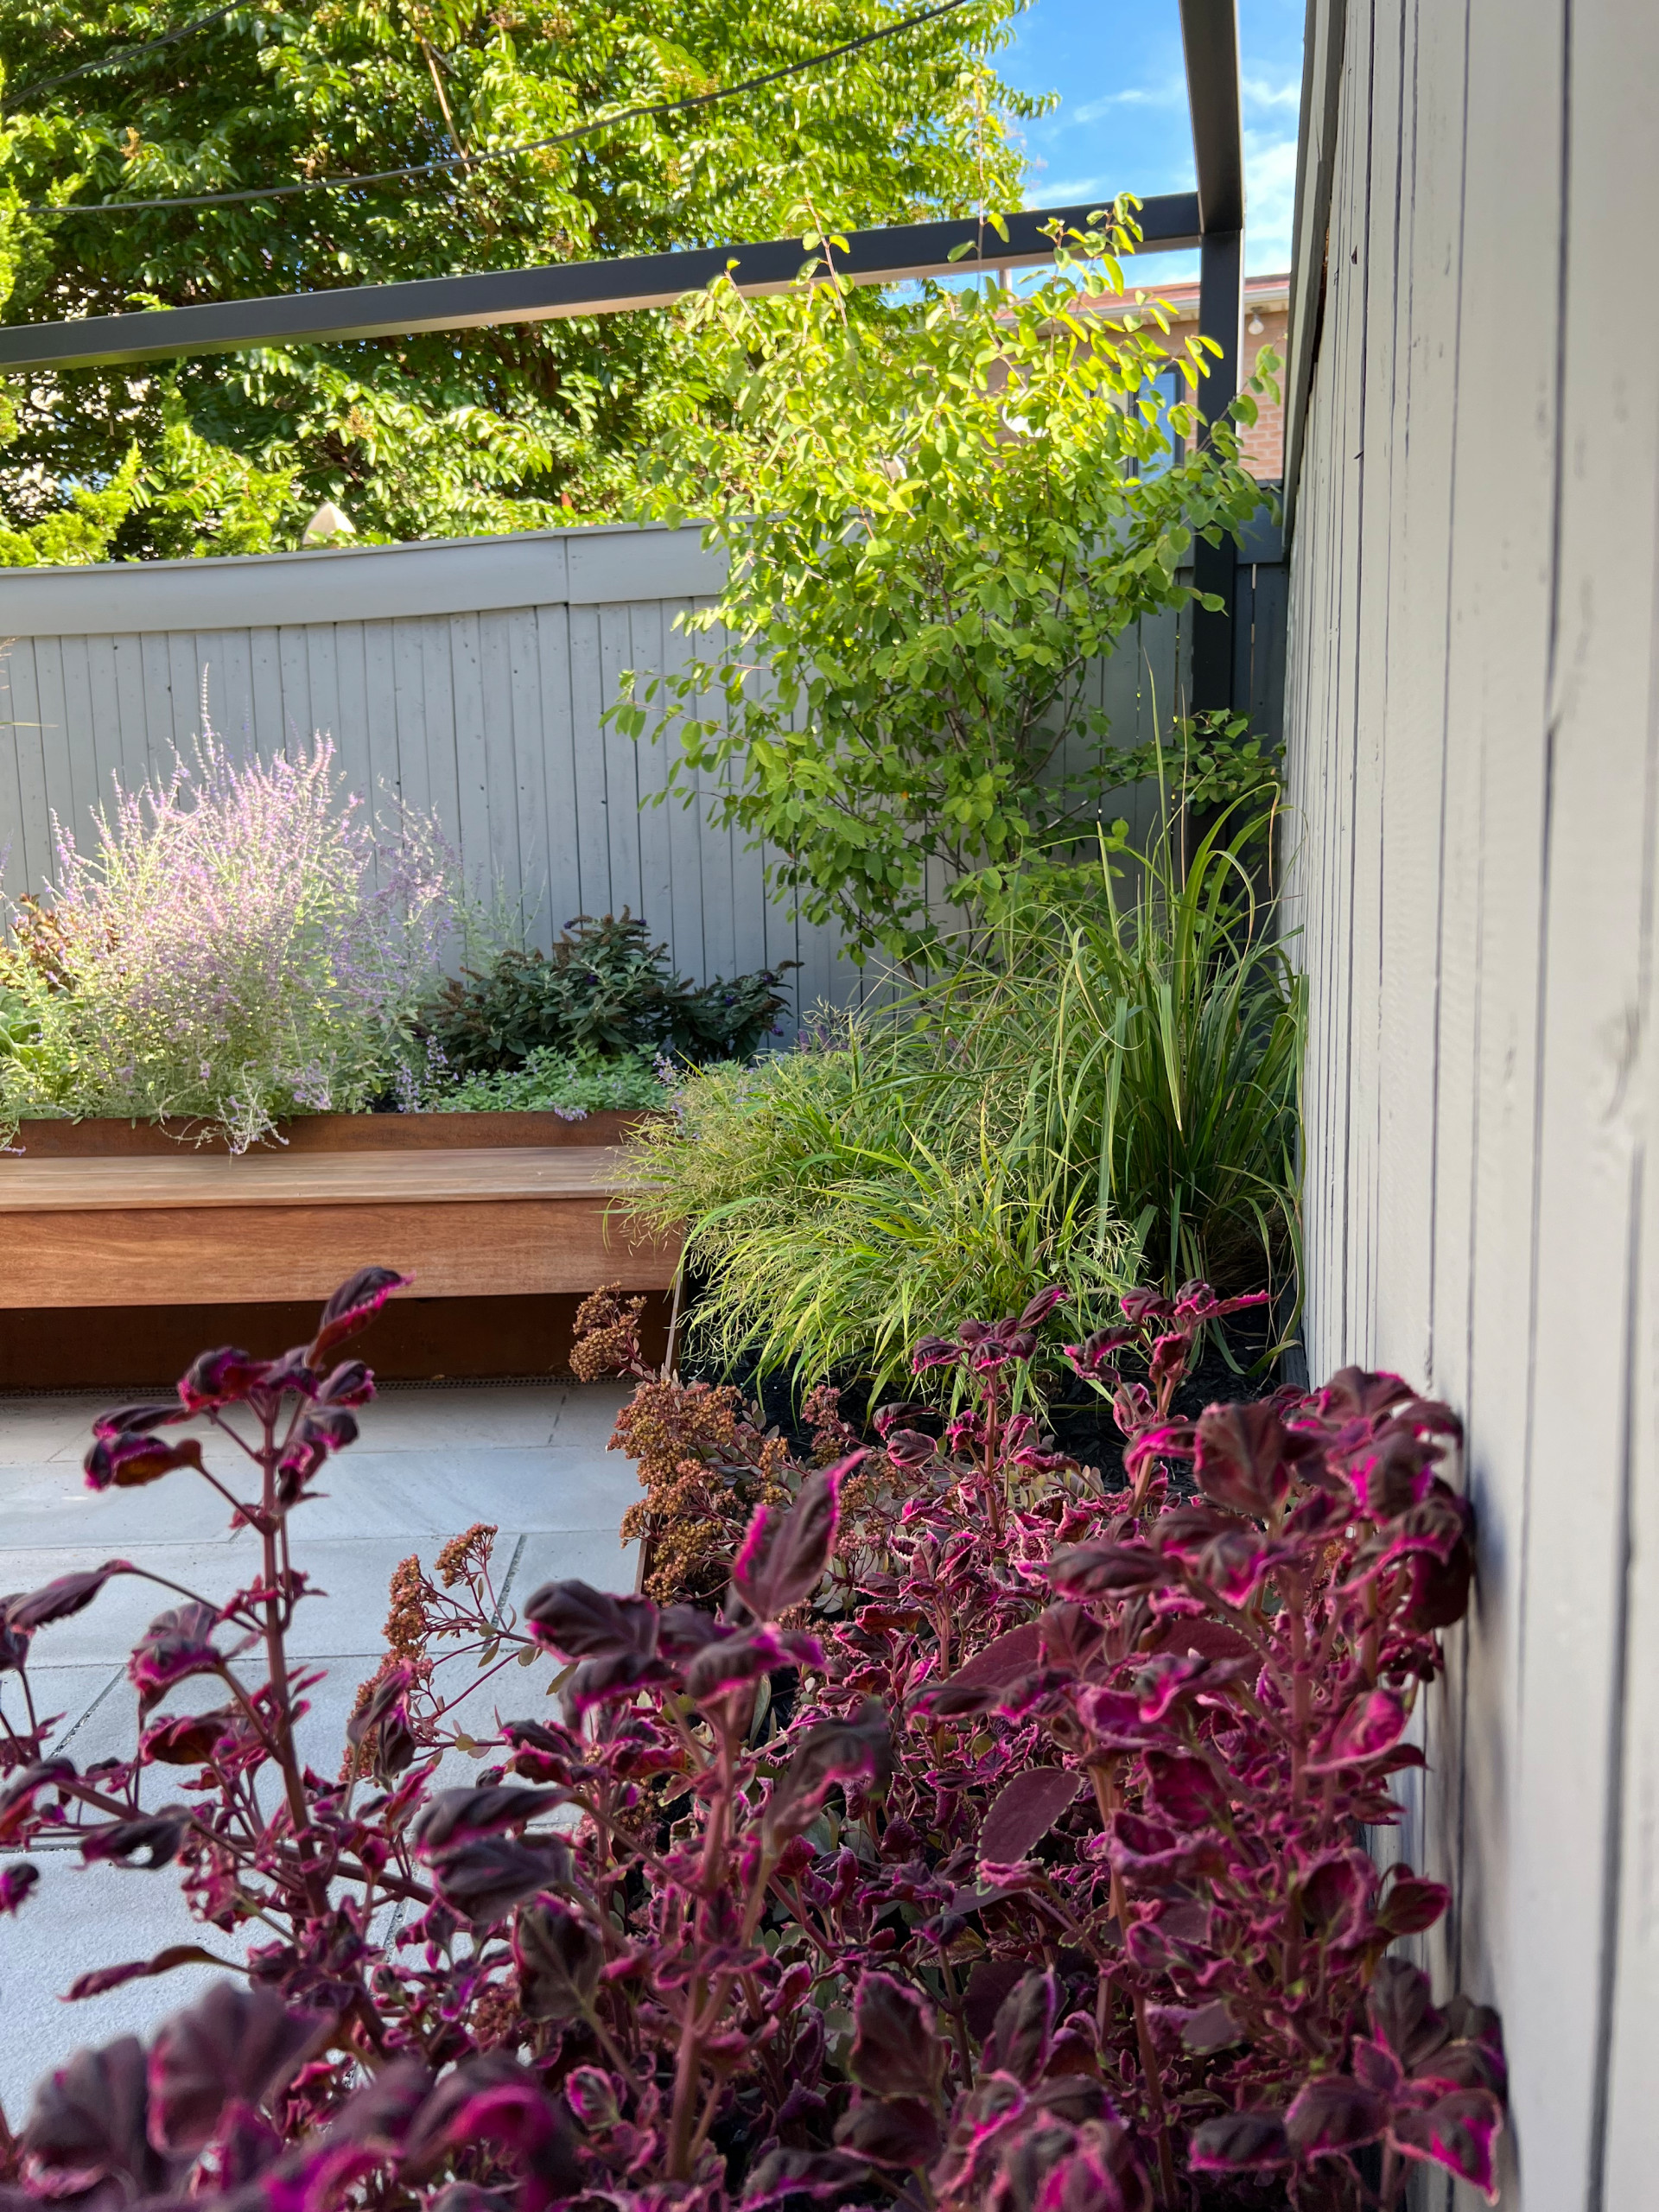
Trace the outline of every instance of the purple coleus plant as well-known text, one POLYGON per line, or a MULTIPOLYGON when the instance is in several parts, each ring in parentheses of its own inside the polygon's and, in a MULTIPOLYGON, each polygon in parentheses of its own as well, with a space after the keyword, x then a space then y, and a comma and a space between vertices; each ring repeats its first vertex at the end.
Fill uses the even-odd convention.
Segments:
MULTIPOLYGON (((238 1974, 139 2044, 83 2052, 47 2082, 6 2153, 10 2200, 329 2212, 350 2204, 534 2212, 560 2202, 634 2212, 896 2203, 949 2212, 1157 2212, 1276 2203, 1316 2212, 1398 2204, 1409 2171, 1436 2164, 1492 2194, 1504 2074, 1496 2019, 1462 1999, 1435 2008, 1426 1978, 1389 1948, 1440 1916, 1446 1893, 1402 1867, 1380 1876, 1359 1838, 1394 1817, 1387 1777, 1411 1763, 1410 1713, 1469 1591, 1470 1519, 1443 1472, 1457 1423, 1393 1377, 1345 1372, 1322 1391, 1174 1419, 1170 1407, 1198 1337, 1226 1307, 1202 1286, 1127 1300, 1123 1330, 1071 1348, 1074 1364, 1110 1395, 1126 1436, 1128 1488, 1109 1494, 1013 1407, 1051 1300, 918 1347, 918 1370, 955 1364, 965 1388, 949 1419, 920 1402, 881 1409, 875 1446, 792 1475, 789 1502, 756 1510, 718 1610, 552 1582, 513 1614, 490 1584, 487 1529, 447 1547, 437 1587, 411 1562, 395 1580, 387 1662, 359 1696, 338 1780, 313 1772, 295 1745, 310 1677, 285 1648, 304 1589, 289 1525, 373 1388, 363 1365, 335 1356, 400 1281, 371 1268, 335 1294, 312 1343, 270 1363, 223 1351, 196 1363, 173 1402, 101 1421, 86 1468, 94 1488, 197 1473, 261 1539, 257 1580, 219 1605, 176 1589, 132 1655, 139 1731, 133 1757, 79 1770, 40 1726, 6 1734, 0 1842, 180 1869, 200 1918, 249 1942, 243 1963, 195 1944, 80 1976, 72 1997, 213 1956, 238 1974), (436 1669, 454 1656, 498 1669, 554 1656, 558 1707, 463 1740, 436 1669), (248 1455, 255 1494, 210 1469, 193 1422, 248 1455), (439 1761, 455 1744, 490 1760, 471 1788, 437 1787, 439 1761), (174 1688, 209 1678, 221 1696, 210 1711, 169 1711, 174 1688)), ((0 1663, 26 1674, 33 1638, 133 1567, 116 1560, 0 1605, 0 1663)), ((27 1910, 33 1866, 9 1870, 0 1908, 27 1910)))

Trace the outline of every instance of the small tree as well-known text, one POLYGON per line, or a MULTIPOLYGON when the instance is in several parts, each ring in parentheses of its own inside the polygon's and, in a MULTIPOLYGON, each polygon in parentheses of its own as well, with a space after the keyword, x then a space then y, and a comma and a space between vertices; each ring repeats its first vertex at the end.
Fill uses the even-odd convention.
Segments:
POLYGON ((686 329, 699 369, 662 442, 662 512, 709 515, 706 538, 731 556, 723 594, 683 626, 728 643, 641 685, 629 673, 614 718, 635 736, 679 734, 673 779, 693 804, 715 784, 714 815, 772 848, 771 878, 811 921, 839 920, 857 960, 876 948, 914 967, 940 951, 940 889, 962 927, 995 918, 1014 875, 1053 864, 1097 817, 1108 718, 1084 702, 1090 666, 1139 617, 1192 599, 1175 577, 1197 532, 1216 543, 1246 521, 1263 496, 1239 463, 1236 424, 1255 419, 1248 395, 1205 432, 1191 402, 1214 341, 1170 342, 1166 310, 1136 291, 1104 321, 1086 304, 1124 289, 1120 258, 1140 236, 1127 200, 1095 231, 1058 237, 1055 271, 1034 291, 934 289, 917 306, 856 301, 834 269, 840 241, 808 232, 803 281, 782 300, 748 302, 721 279, 693 307, 686 329), (1157 387, 1174 364, 1186 392, 1172 406, 1157 387))

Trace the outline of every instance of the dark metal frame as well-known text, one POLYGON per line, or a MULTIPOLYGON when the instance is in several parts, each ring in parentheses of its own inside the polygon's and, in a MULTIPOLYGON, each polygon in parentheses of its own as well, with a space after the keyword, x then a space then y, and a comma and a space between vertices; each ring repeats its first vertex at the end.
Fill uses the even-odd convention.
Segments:
MULTIPOLYGON (((801 274, 804 250, 795 238, 639 257, 226 302, 59 322, 0 327, 0 372, 140 364, 170 357, 270 345, 328 342, 518 321, 602 315, 670 304, 728 270, 740 290, 750 296, 785 290, 801 274)), ((1199 329, 1223 348, 1200 391, 1200 413, 1207 422, 1221 416, 1237 392, 1242 353, 1244 200, 1236 0, 1179 0, 1198 181, 1197 193, 1148 198, 1141 207, 1144 251, 1200 250, 1199 329)), ((1052 258, 1052 226, 1083 227, 1093 207, 1025 211, 1006 218, 1007 238, 973 218, 852 232, 836 264, 854 282, 866 283, 1039 264, 1052 258)), ((1235 551, 1198 543, 1194 581, 1224 602, 1224 613, 1195 612, 1190 704, 1196 712, 1233 704, 1235 551)))

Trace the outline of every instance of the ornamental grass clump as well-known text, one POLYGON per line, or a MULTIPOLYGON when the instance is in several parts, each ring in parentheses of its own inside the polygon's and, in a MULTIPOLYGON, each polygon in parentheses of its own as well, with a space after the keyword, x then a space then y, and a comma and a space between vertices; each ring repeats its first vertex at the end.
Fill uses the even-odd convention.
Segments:
MULTIPOLYGON (((252 1542, 250 1582, 221 1604, 173 1583, 130 1659, 137 1748, 80 1766, 26 1697, 27 1726, 5 1719, 0 1847, 181 1870, 189 1902, 216 1937, 80 1974, 72 1999, 208 1958, 234 1972, 152 2036, 81 2053, 43 2083, 20 2135, 0 2134, 7 2204, 454 2212, 787 2212, 893 2204, 944 2212, 1397 2212, 1411 2174, 1438 2166, 1494 2196, 1505 2075, 1497 2018, 1391 1954, 1444 1912, 1446 1891, 1401 1864, 1380 1873, 1361 1838, 1395 1820, 1389 1777, 1421 1761, 1409 1726, 1471 1586, 1471 1519, 1452 1483, 1458 1422, 1396 1377, 1347 1369, 1322 1390, 1170 1418, 1195 1342, 1228 1306, 1201 1283, 1128 1298, 1115 1326, 1070 1348, 1075 1366, 1110 1396, 1127 1440, 1128 1487, 1109 1493, 1018 1411, 1019 1382, 1055 1299, 922 1341, 913 1363, 963 1378, 958 1413, 898 1402, 876 1414, 876 1443, 810 1470, 777 1456, 718 1590, 656 1599, 560 1580, 506 1604, 482 1524, 397 1573, 387 1658, 359 1694, 336 1779, 305 1763, 295 1734, 315 1673, 290 1657, 304 1509, 374 1384, 345 1348, 403 1279, 370 1268, 329 1300, 312 1341, 273 1361, 205 1353, 168 1400, 105 1416, 86 1464, 94 1491, 204 1474, 252 1542), (454 1673, 536 1708, 463 1732, 454 1673), (440 1787, 440 1762, 456 1749, 486 1760, 472 1787, 440 1787)), ((0 1662, 28 1681, 35 1639, 138 1567, 116 1558, 0 1604, 0 1662)), ((730 1446, 702 1400, 654 1377, 651 1451, 706 1465, 730 1446)), ((28 1911, 39 1868, 14 1855, 0 1910, 28 1911)), ((621 1302, 593 1315, 625 1363, 638 1362, 621 1302)))
POLYGON ((388 834, 365 818, 360 801, 339 791, 332 743, 321 735, 296 754, 238 761, 207 727, 190 756, 96 812, 93 848, 86 852, 57 824, 58 879, 41 900, 19 902, 3 960, 9 1048, 0 1053, 0 1110, 10 1122, 33 1116, 175 1117, 219 1128, 238 1151, 268 1134, 283 1114, 415 1103, 426 1058, 415 1020, 454 921, 450 858, 431 824, 408 815, 388 834))

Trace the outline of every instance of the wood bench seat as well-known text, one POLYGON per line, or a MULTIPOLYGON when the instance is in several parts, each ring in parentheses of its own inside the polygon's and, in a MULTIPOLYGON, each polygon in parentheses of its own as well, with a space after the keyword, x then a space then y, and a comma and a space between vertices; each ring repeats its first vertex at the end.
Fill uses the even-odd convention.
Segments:
POLYGON ((0 1307, 257 1303, 325 1296, 353 1268, 373 1261, 415 1276, 416 1296, 442 1297, 585 1292, 612 1281, 632 1291, 667 1288, 678 1260, 678 1239, 645 1234, 618 1211, 620 1151, 613 1147, 567 1145, 404 1152, 303 1153, 292 1155, 0 1159, 0 1307))

